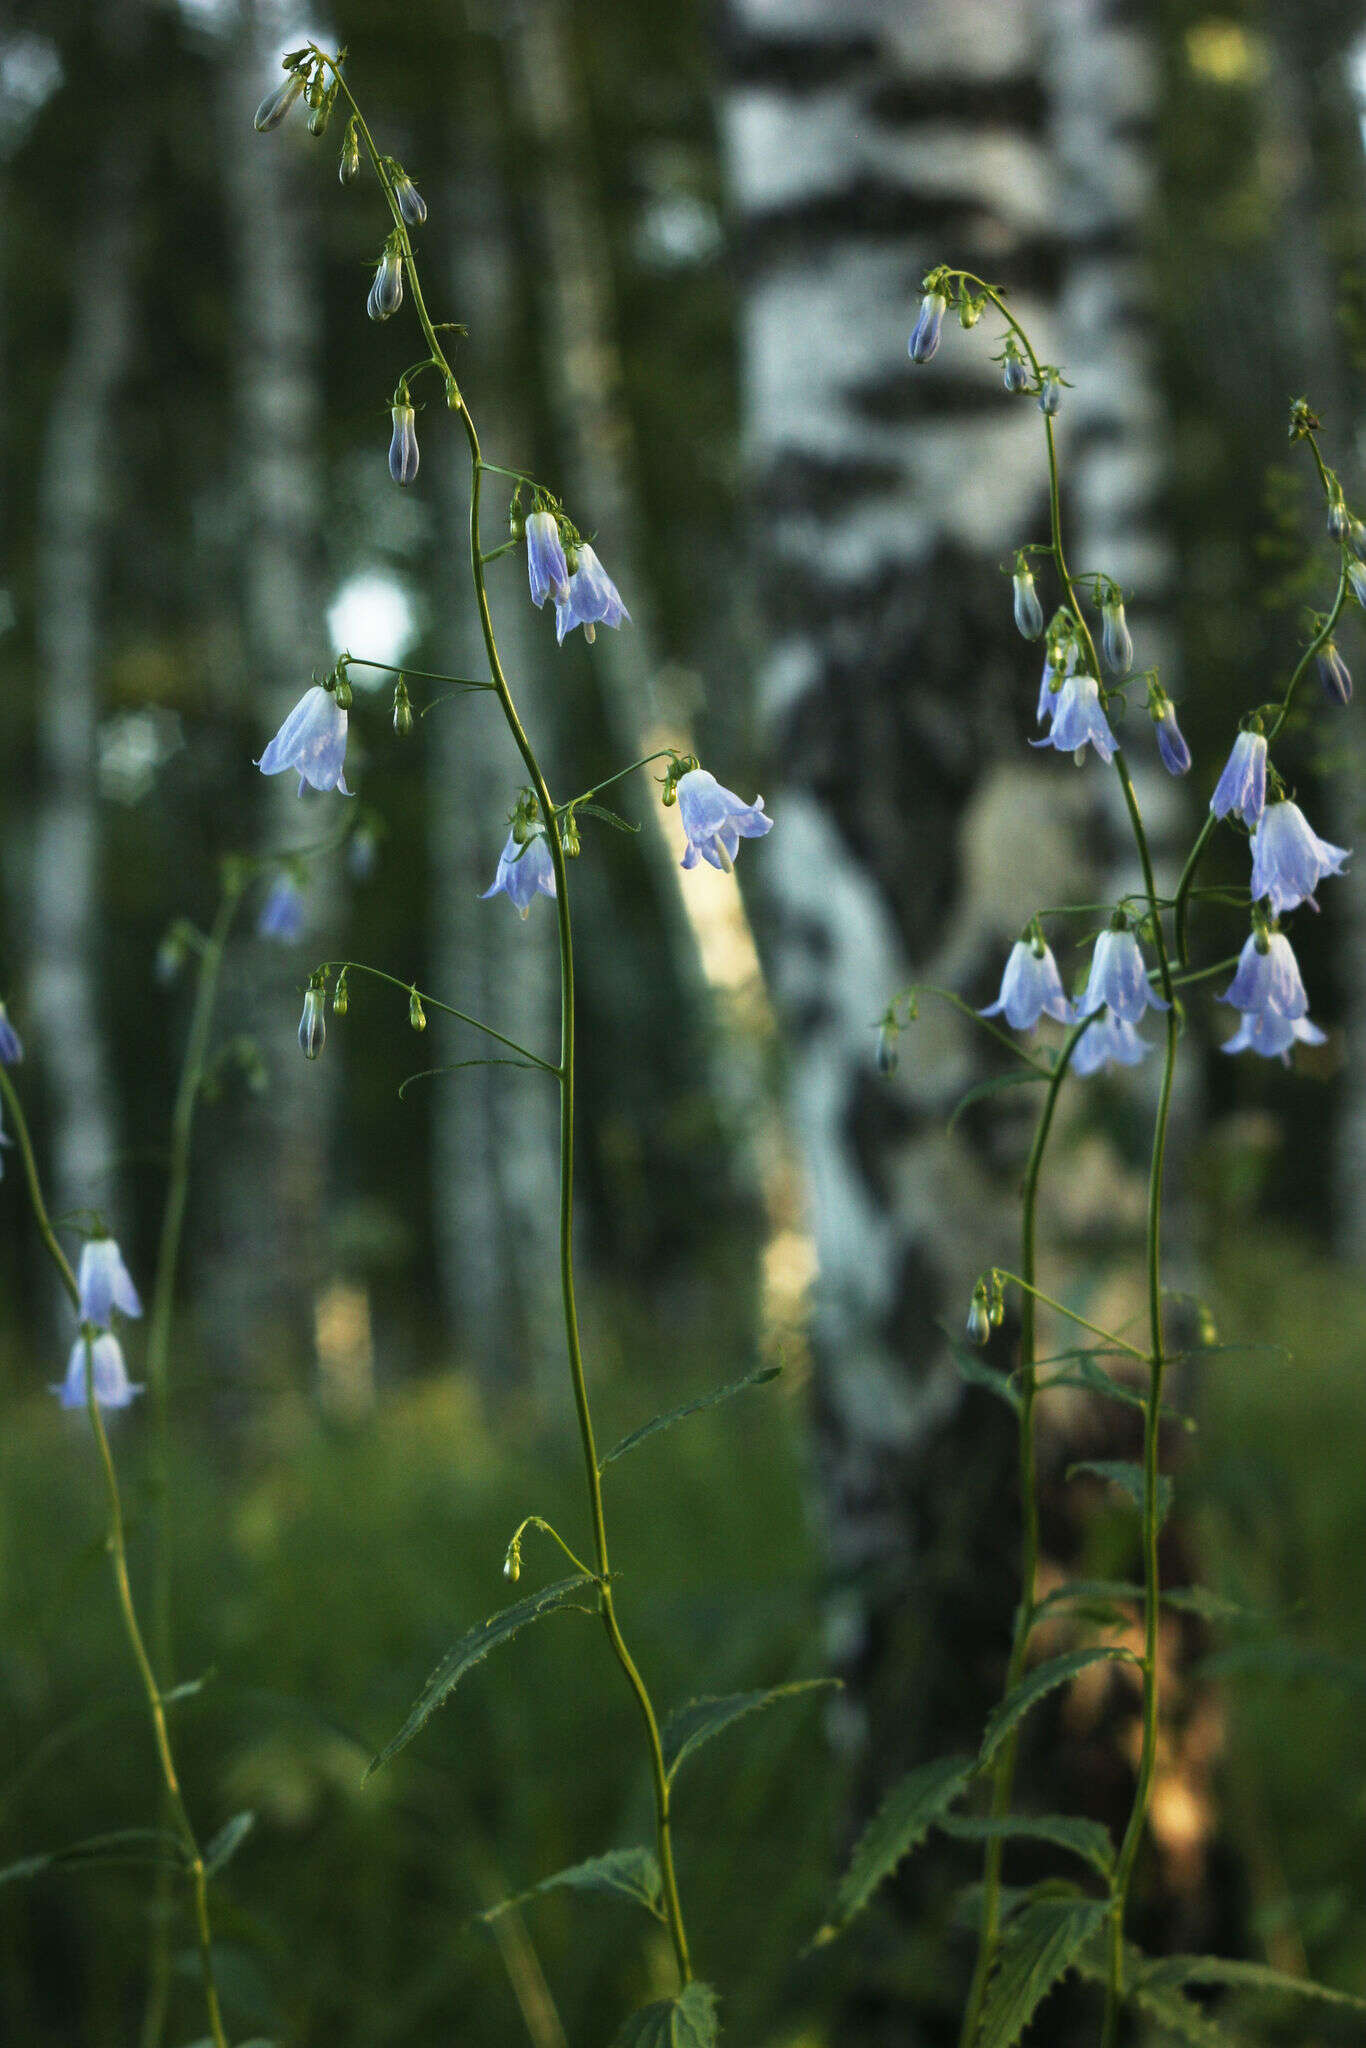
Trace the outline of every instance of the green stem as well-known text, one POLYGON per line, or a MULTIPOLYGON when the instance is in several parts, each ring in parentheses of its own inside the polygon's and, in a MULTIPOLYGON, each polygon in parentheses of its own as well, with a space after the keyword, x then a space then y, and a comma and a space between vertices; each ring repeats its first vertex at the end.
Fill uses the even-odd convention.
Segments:
POLYGON ((415 990, 413 984, 368 964, 349 960, 328 960, 319 964, 318 973, 325 973, 334 971, 369 975, 399 990, 407 997, 416 992, 423 1005, 467 1024, 513 1051, 536 1067, 558 1077, 560 1068, 476 1018, 422 990, 415 990))
POLYGON ((670 1791, 656 1714, 644 1681, 627 1648, 617 1618, 611 1580, 603 1500, 577 1314, 573 1260, 575 1048, 574 960, 566 865, 552 796, 512 697, 497 646, 486 587, 480 531, 480 509, 483 475, 497 466, 484 463, 477 432, 427 312, 410 240, 382 159, 336 61, 317 51, 333 72, 349 104, 388 203, 406 263, 414 308, 433 357, 446 371, 448 404, 461 413, 471 464, 469 561, 491 681, 544 818, 555 881, 561 1004, 559 1188, 559 1262, 566 1345, 584 1463, 602 1617, 609 1644, 635 1698, 646 1732, 656 1812, 656 1830, 666 1915, 681 1984, 688 1984, 692 1974, 672 1851, 670 1791))
POLYGON ((602 779, 580 795, 558 806, 560 816, 574 808, 592 801, 600 792, 632 774, 661 760, 677 758, 673 748, 662 748, 636 760, 602 779))
MULTIPOLYGON (((138 1620, 128 1569, 124 1520, 116 1471, 95 1393, 91 1332, 84 1326, 87 1407, 105 1483, 109 1521, 107 1539, 120 1614, 147 1703, 166 1802, 179 1835, 191 1888, 205 2001, 214 2048, 228 2048, 214 1977, 205 1865, 180 1788, 163 1703, 138 1620)), ((36 1225, 74 1309, 79 1313, 79 1291, 74 1273, 51 1227, 23 1107, 6 1071, 0 1067, 0 1086, 9 1108, 36 1225)))
POLYGON ((354 656, 349 653, 341 658, 346 666, 362 666, 398 676, 443 682, 466 690, 489 691, 493 686, 483 679, 472 679, 419 669, 404 665, 396 665, 354 656))
MULTIPOLYGON (((1145 1364, 1150 1363, 1148 1353, 1072 1311, 1062 1303, 1031 1284, 1028 1280, 1002 1267, 992 1269, 1001 1279, 1010 1281, 1020 1287, 1022 1292, 1067 1318, 1074 1323, 1103 1339, 1107 1345, 1126 1353, 1145 1364)), ((1086 1022, 1091 1023, 1100 1014, 1096 1011, 1086 1022)))

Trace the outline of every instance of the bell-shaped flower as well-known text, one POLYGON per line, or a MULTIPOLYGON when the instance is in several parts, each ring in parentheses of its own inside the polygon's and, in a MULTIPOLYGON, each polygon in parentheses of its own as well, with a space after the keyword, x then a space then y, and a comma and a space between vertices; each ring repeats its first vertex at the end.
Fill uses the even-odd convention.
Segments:
POLYGON ((1077 1016, 1086 1016, 1106 1005, 1124 1022, 1136 1025, 1148 1007, 1165 1012, 1171 1005, 1152 988, 1138 940, 1129 929, 1111 929, 1099 934, 1095 942, 1086 990, 1077 1005, 1077 1016))
POLYGON ((1041 373, 1041 381, 1038 402, 1040 410, 1049 418, 1056 416, 1060 410, 1062 389, 1062 379, 1057 369, 1052 366, 1044 366, 1041 373))
POLYGON ((554 898, 557 892, 551 852, 543 825, 537 823, 526 828, 529 836, 520 844, 515 830, 510 832, 498 863, 494 883, 481 895, 484 901, 500 892, 506 893, 525 921, 537 892, 554 898))
POLYGON ((1030 373, 1013 335, 1009 335, 1006 340, 1003 358, 1003 381, 1005 390, 1013 395, 1023 392, 1029 383, 1030 373))
POLYGON ((1296 1042, 1319 1045, 1325 1042, 1325 1033, 1305 1016, 1290 1018, 1271 1011, 1259 1014, 1249 1011, 1242 1014, 1238 1029, 1221 1047, 1222 1053, 1233 1054, 1251 1050, 1266 1058, 1277 1057, 1288 1067, 1290 1050, 1296 1042))
POLYGON ((1266 737, 1259 732, 1244 730, 1238 734, 1210 801, 1210 811, 1217 819, 1236 814, 1249 829, 1255 829, 1265 808, 1268 751, 1266 737))
POLYGON ((1013 577, 1014 619, 1018 631, 1028 640, 1038 639, 1044 629, 1044 618, 1033 575, 1027 565, 1023 564, 1016 569, 1013 577))
POLYGON ((558 606, 569 603, 570 579, 558 522, 554 514, 546 510, 536 510, 527 516, 525 523, 528 569, 532 603, 540 608, 549 597, 558 606))
POLYGON ((22 1042, 8 1016, 5 1004, 0 1001, 0 1065, 10 1067, 19 1064, 23 1059, 24 1055, 22 1042))
POLYGON ((1266 900, 1276 917, 1308 900, 1317 909, 1313 893, 1322 877, 1341 873, 1350 851, 1322 840, 1309 826, 1298 806, 1287 799, 1267 805, 1252 838, 1251 894, 1254 901, 1266 900))
POLYGON ((306 920, 303 894, 293 876, 282 872, 273 881, 261 909, 256 926, 257 937, 282 944, 294 944, 303 937, 306 920))
POLYGON ((77 1275, 80 1319, 102 1329, 109 1328, 115 1308, 125 1316, 136 1318, 142 1315, 141 1300, 125 1266, 118 1243, 111 1236, 89 1238, 82 1248, 77 1275))
POLYGON ((1090 1024, 1077 1043, 1070 1062, 1071 1071, 1084 1079, 1110 1066, 1133 1066, 1141 1063, 1151 1049, 1151 1042, 1143 1038, 1130 1022, 1107 1010, 1090 1024))
POLYGON ((397 176, 394 187, 394 196, 403 220, 410 226, 423 225, 429 216, 427 206, 407 172, 397 176))
MULTIPOLYGON (((326 992, 322 986, 311 984, 306 992, 297 1035, 300 1047, 307 1059, 316 1060, 324 1050, 326 1035, 326 992)), ((345 997, 343 992, 341 1013, 345 1015, 345 997)))
POLYGON ((1077 657, 1073 644, 1049 643, 1042 672, 1035 722, 1042 724, 1053 717, 1065 679, 1074 670, 1077 657))
POLYGON ((1074 1018, 1072 1006, 1065 993, 1055 959, 1050 948, 1040 941, 1020 940, 1015 943, 1007 960, 997 1001, 978 1012, 983 1018, 1003 1014, 1011 1028, 1027 1031, 1036 1025, 1041 1015, 1046 1014, 1064 1024, 1070 1024, 1074 1018))
POLYGON ((401 250, 390 243, 383 251, 367 300, 367 313, 372 321, 380 322, 388 319, 400 308, 403 296, 403 260, 401 250))
POLYGON ((419 466, 419 452, 415 426, 415 411, 411 404, 401 403, 391 407, 392 433, 388 459, 391 477, 395 483, 405 487, 416 479, 419 466))
POLYGON ((1102 653, 1107 665, 1114 674, 1127 673, 1133 662, 1133 648, 1132 637, 1126 621, 1124 602, 1117 593, 1111 593, 1102 604, 1102 653))
POLYGON ((580 542, 577 551, 577 563, 570 575, 566 599, 556 601, 556 622, 557 642, 562 644, 567 632, 582 625, 585 641, 593 642, 598 624, 615 628, 629 621, 629 615, 614 584, 603 568, 591 545, 580 542))
MULTIPOLYGON (((92 1338, 89 1344, 95 1402, 100 1409, 120 1409, 128 1406, 144 1389, 142 1385, 130 1383, 121 1347, 116 1336, 106 1329, 92 1338)), ((73 1343, 64 1382, 51 1388, 64 1409, 79 1409, 87 1406, 87 1338, 82 1335, 73 1343)))
POLYGON ((1192 763, 1190 748, 1179 727, 1174 706, 1169 699, 1164 698, 1159 712, 1154 721, 1156 742, 1161 759, 1168 772, 1174 776, 1182 776, 1190 770, 1192 763))
POLYGON ((1326 514, 1326 526, 1329 537, 1339 541, 1346 539, 1350 531, 1352 518, 1339 485, 1329 493, 1326 514))
POLYGON ((766 835, 774 822, 765 814, 762 795, 757 797, 751 806, 720 784, 710 772, 698 767, 685 772, 677 781, 676 791, 679 814, 687 844, 681 866, 690 870, 701 857, 718 870, 730 873, 742 839, 766 835))
POLYGON ((1319 650, 1316 657, 1316 668, 1324 696, 1331 702, 1343 707, 1351 701, 1353 690, 1352 676, 1340 652, 1333 641, 1329 640, 1319 650))
POLYGON ((1244 944, 1233 980, 1219 1000, 1246 1014, 1261 1016, 1273 1015, 1293 1020, 1307 1015, 1309 1004, 1299 968, 1288 937, 1279 932, 1261 935, 1255 931, 1244 944))
POLYGON ((1089 743, 1104 762, 1109 763, 1118 744, 1100 702, 1099 686, 1095 678, 1084 674, 1075 674, 1066 678, 1055 700, 1051 730, 1044 739, 1029 742, 1034 747, 1052 746, 1061 752, 1074 754, 1079 766, 1089 743))
POLYGON ((344 777, 344 763, 349 715, 338 703, 335 694, 316 684, 306 690, 256 764, 264 774, 271 775, 293 769, 298 773, 300 796, 306 783, 323 792, 335 788, 350 796, 344 777))
POLYGON ((1346 572, 1349 585, 1358 604, 1366 608, 1366 565, 1360 560, 1355 560, 1347 564, 1346 572))
POLYGON ((908 341, 908 353, 914 362, 923 364, 932 358, 940 345, 944 316, 947 309, 947 299, 941 292, 928 292, 923 297, 916 325, 908 341))

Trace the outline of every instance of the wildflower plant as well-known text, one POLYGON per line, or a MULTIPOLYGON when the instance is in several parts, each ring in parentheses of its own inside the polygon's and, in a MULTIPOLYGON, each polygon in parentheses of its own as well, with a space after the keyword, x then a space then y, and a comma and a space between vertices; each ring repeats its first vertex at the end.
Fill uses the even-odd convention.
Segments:
MULTIPOLYGON (((1074 573, 1064 550, 1056 427, 1068 381, 1043 362, 998 288, 963 270, 939 268, 929 274, 909 353, 916 364, 934 357, 951 307, 969 329, 989 307, 1006 327, 999 355, 1007 394, 1034 398, 1042 414, 1049 508, 1049 538, 1020 546, 1013 559, 1015 621, 1023 636, 1046 638, 1036 720, 1048 730, 1031 744, 1066 754, 1091 773, 1093 755, 1116 776, 1131 830, 1140 886, 1118 903, 1037 912, 1009 952, 997 1001, 975 1014, 957 991, 916 986, 894 997, 878 1024, 877 1065, 887 1073, 922 992, 943 996, 1007 1045, 1044 1092, 1023 1177, 1019 1272, 995 1265, 973 1285, 965 1321, 969 1345, 986 1346, 1002 1322, 1007 1289, 1018 1291, 1018 1362, 1003 1376, 955 1347, 967 1380, 998 1392, 1017 1416, 1021 1519, 1020 1589, 1002 1699, 989 1719, 977 1756, 924 1763, 893 1791, 859 1847, 837 1896, 830 1937, 937 1821, 984 1845, 975 1963, 960 2033, 960 2048, 1011 2048, 1053 1986, 1072 1969, 1101 1987, 1100 2048, 1116 2048, 1127 2008, 1140 2010, 1174 2040, 1205 2040, 1209 2022, 1187 1987, 1222 1984, 1307 1995, 1366 2011, 1366 2002, 1255 1966, 1209 1957, 1150 1960, 1134 1948, 1127 1926, 1131 1879, 1145 1836, 1160 1741, 1158 1537, 1171 1486, 1160 1466, 1164 1387, 1175 1358, 1167 1331, 1162 1270, 1164 1181, 1175 1069, 1192 999, 1234 969, 1220 997, 1240 1019, 1222 1049, 1289 1061, 1295 1045, 1323 1043, 1283 919, 1314 902, 1321 882, 1342 872, 1349 852, 1320 838, 1295 801, 1276 752, 1305 677, 1316 669, 1328 706, 1345 706, 1352 682, 1332 637, 1350 603, 1366 605, 1366 579, 1353 538, 1359 524, 1319 449, 1319 422, 1303 399, 1291 407, 1290 440, 1307 448, 1324 495, 1337 584, 1327 612, 1311 616, 1303 649, 1279 696, 1246 712, 1172 895, 1159 894, 1146 826, 1123 743, 1134 650, 1123 590, 1104 572, 1074 573), (1138 1594, 1140 1648, 1132 1631, 1035 1663, 1034 1634, 1045 1611, 1084 1610, 1096 1587, 1067 1583, 1041 1596, 1036 1436, 1041 1380, 1035 1323, 1041 1303, 1096 1341, 1067 1352, 1063 1381, 1102 1399, 1135 1400, 1108 1362, 1123 1359, 1143 1372, 1141 1462, 1103 1466, 1138 1508, 1142 1587, 1109 1589, 1120 1604, 1138 1594), (1065 1082, 1136 1064, 1160 1050, 1146 1208, 1146 1341, 1141 1345, 1089 1321, 1039 1288, 1038 1184, 1065 1082), (1128 1820, 1118 1844, 1094 1821, 1073 1816, 1027 1818, 1012 1811, 1021 1726, 1032 1706, 1087 1668, 1112 1661, 1134 1667, 1141 1687, 1141 1738, 1128 1820), (1064 1848, 1091 1868, 1087 1886, 1053 1879, 1008 1895, 1001 1884, 1007 1844, 1017 1836, 1064 1848), (1241 919, 1240 951, 1207 964, 1192 964, 1191 907, 1200 902, 1241 919), (1196 877, 1215 831, 1242 837, 1249 866, 1242 888, 1200 888, 1196 877), (1053 950, 1069 917, 1091 930, 1091 955, 1081 994, 1070 1002, 1053 950), (1009 1035, 1033 1032, 1046 1017, 1064 1034, 1052 1047, 1009 1035), (953 1806, 972 1799, 977 1813, 949 1818, 953 1806), (1150 1010, 1160 1041, 1139 1032, 1150 1010), (1044 625, 1045 595, 1057 606, 1044 625)), ((1172 701, 1152 671, 1142 676, 1158 760, 1174 776, 1192 772, 1193 761, 1172 701)))

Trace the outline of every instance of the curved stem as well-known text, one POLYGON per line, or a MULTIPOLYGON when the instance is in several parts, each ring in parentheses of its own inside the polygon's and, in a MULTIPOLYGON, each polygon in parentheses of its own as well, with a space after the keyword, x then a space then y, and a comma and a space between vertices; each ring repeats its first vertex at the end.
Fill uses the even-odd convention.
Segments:
MULTIPOLYGON (((1107 1346, 1131 1356, 1146 1364, 1150 1362, 1148 1353, 1070 1310, 1066 1305, 1034 1286, 1027 1280, 1005 1268, 995 1267, 993 1271, 999 1278, 1013 1282, 1026 1294, 1093 1334, 1102 1338, 1107 1346)), ((1099 1011, 1085 1021, 1091 1023, 1099 1011)))
POLYGON ((559 1068, 527 1048, 476 1018, 422 990, 415 990, 415 985, 365 963, 348 959, 322 961, 317 971, 323 973, 334 971, 369 975, 409 995, 416 992, 424 1006, 457 1019, 507 1047, 536 1067, 558 1077, 559 1068))

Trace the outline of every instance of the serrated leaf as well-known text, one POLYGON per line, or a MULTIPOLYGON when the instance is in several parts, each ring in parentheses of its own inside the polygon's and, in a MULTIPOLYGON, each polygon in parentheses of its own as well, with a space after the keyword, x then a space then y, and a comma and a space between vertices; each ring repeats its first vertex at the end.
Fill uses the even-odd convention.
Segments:
MULTIPOLYGON (((1203 2008, 1177 1990, 1159 1985, 1145 1985, 1141 1980, 1149 1959, 1132 1942, 1124 1945, 1126 1998, 1157 2023, 1180 2048, 1232 2048, 1231 2037, 1210 2018, 1203 2008)), ((1086 1980, 1104 1986, 1109 1978, 1108 1945, 1103 1938, 1094 1939, 1076 1958, 1075 1967, 1086 1980)))
POLYGON ((1011 1070, 989 1078, 969 1088, 959 1099, 947 1120, 946 1131, 952 1131, 961 1115, 977 1102, 1005 1090, 1033 1082, 1043 1082, 1051 1078, 1045 1073, 1030 1068, 1011 1070))
POLYGON ((222 1870, 235 1854, 255 1825, 256 1816, 254 1811, 242 1811, 231 1817, 215 1835, 204 1851, 205 1874, 211 1878, 222 1870))
POLYGON ((561 1870, 514 1897, 505 1900, 475 1916, 484 1924, 537 1896, 559 1888, 623 1896, 662 1920, 662 1878, 655 1852, 641 1846, 608 1852, 561 1870))
POLYGON ((600 1458, 599 1471, 652 1436, 695 1414, 716 1406, 753 1387, 769 1383, 780 1376, 783 1369, 781 1365, 771 1365, 759 1369, 736 1381, 723 1386, 678 1407, 655 1416, 623 1438, 600 1458))
MULTIPOLYGON (((1002 1927, 1028 1905, 1039 1900, 1074 1900, 1088 1896, 1076 1882, 1050 1877, 1027 1887, 1000 1884, 997 1893, 999 1923, 1002 1927)), ((955 1897, 953 1911, 954 1925, 974 1930, 979 1928, 984 1887, 979 1881, 962 1887, 955 1897)))
MULTIPOLYGON (((1145 1394, 1128 1385, 1097 1363, 1094 1355, 1082 1352, 1061 1372, 1049 1375, 1041 1384, 1043 1390, 1063 1388, 1092 1392, 1141 1412, 1147 1412, 1147 1399, 1145 1394)), ((1193 1433, 1197 1427, 1195 1419, 1164 1403, 1160 1411, 1162 1419, 1175 1423, 1188 1433, 1193 1433)))
POLYGON ((1204 1984, 1280 1996, 1305 1998, 1366 2013, 1366 1999, 1254 1962, 1199 1955, 1165 1957, 1145 1963, 1135 1983, 1145 1988, 1181 1990, 1186 1984, 1204 1984))
POLYGON ((978 2039, 978 2048, 1014 2048, 1044 1998, 1069 1970, 1105 1918, 1109 1906, 1102 1900, 1076 1900, 1032 1903, 1010 1922, 1002 1939, 997 1967, 988 1987, 978 2039))
POLYGON ((1272 1618, 1263 1611, 1253 1609, 1197 1586, 1164 1590, 1161 1597, 1164 1604, 1178 1611, 1188 1612, 1213 1623, 1268 1624, 1272 1618))
POLYGON ((860 1837, 834 1899, 828 1922, 816 1933, 816 1946, 833 1939, 904 1859, 923 1842, 930 1829, 962 1795, 977 1766, 972 1758, 953 1756, 932 1761, 911 1771, 890 1791, 860 1837))
POLYGON ((1111 1609, 1117 1605, 1140 1601, 1144 1598, 1144 1588, 1137 1583, 1112 1580, 1078 1580, 1067 1582, 1055 1588, 1039 1601, 1034 1611, 1035 1619, 1051 1608, 1064 1605, 1111 1609))
POLYGON ((367 1780, 408 1744, 455 1689, 465 1675, 493 1649, 548 1612, 571 1605, 597 1583, 588 1574, 579 1574, 550 1584, 465 1633, 434 1669, 399 1731, 370 1762, 364 1775, 367 1780))
POLYGON ((977 1769, 983 1768, 1029 1710, 1050 1692, 1065 1684, 1089 1666, 1102 1661, 1139 1662, 1132 1652, 1120 1646, 1106 1645, 1086 1648, 1064 1654, 1037 1666, 997 1704, 987 1722, 977 1763, 977 1769))
MULTIPOLYGON (((1082 1460, 1070 1466, 1065 1474, 1069 1481, 1079 1475, 1095 1476, 1120 1488, 1141 1514, 1144 1500, 1144 1476, 1142 1466, 1131 1461, 1117 1460, 1082 1460)), ((1164 1523, 1170 1511, 1174 1495, 1174 1486, 1169 1476, 1159 1473, 1157 1487, 1157 1510, 1159 1528, 1164 1523)))
POLYGON ((718 2022, 715 1994, 709 1986, 693 1980, 677 1998, 654 2002, 629 2017, 614 2038, 613 2048, 714 2048, 718 2037, 718 2022))
POLYGON ((662 1743, 668 1777, 671 1781, 684 1760, 698 1748, 738 1720, 780 1701, 821 1689, 839 1687, 842 1681, 832 1678, 815 1678, 727 1696, 702 1697, 688 1703, 669 1716, 662 1733, 662 1743))
POLYGON ((1008 1815, 998 1819, 948 1815, 938 1823, 945 1833, 961 1839, 983 1841, 992 1839, 1045 1841, 1079 1855, 1107 1879, 1113 1870, 1114 1847, 1108 1830, 1099 1823, 1081 1817, 1062 1815, 1008 1815))
POLYGON ((955 1368, 964 1382, 990 1392, 1006 1403, 1017 1416, 1023 1405, 1022 1395, 1010 1375, 993 1369, 980 1357, 971 1351, 941 1323, 940 1327, 947 1339, 955 1368))
POLYGON ((54 1851, 42 1852, 20 1859, 0 1869, 0 1885, 27 1880, 51 1871, 119 1862, 184 1862, 184 1852, 179 1837, 166 1830, 151 1828, 127 1828, 96 1835, 54 1851))
POLYGON ((576 814, 587 814, 598 818, 620 831, 630 834, 638 834, 642 826, 630 822, 608 807, 596 802, 586 801, 575 805, 576 814))

